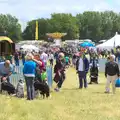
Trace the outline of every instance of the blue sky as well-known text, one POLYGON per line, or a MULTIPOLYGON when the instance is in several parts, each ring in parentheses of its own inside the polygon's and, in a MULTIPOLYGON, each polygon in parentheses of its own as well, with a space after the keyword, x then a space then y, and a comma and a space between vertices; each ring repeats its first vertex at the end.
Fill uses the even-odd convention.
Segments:
POLYGON ((22 26, 22 29, 24 29, 26 25, 26 22, 33 19, 38 18, 44 17, 45 18, 49 18, 51 13, 72 13, 74 15, 78 13, 81 13, 85 11, 90 10, 99 11, 112 10, 116 12, 120 12, 120 0, 0 0, 0 13, 7 14, 5 13, 9 13, 17 17, 22 26))

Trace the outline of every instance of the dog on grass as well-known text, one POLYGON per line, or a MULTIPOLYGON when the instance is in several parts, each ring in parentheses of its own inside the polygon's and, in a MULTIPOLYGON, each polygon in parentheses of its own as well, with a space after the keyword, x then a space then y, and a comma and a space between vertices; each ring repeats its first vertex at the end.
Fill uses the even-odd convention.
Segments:
POLYGON ((37 81, 36 80, 34 84, 35 90, 36 91, 40 91, 41 96, 42 94, 43 100, 46 96, 47 99, 50 95, 50 89, 48 85, 44 83, 37 81))
POLYGON ((24 81, 20 79, 17 85, 16 94, 17 97, 20 98, 24 98, 24 81))
POLYGON ((11 83, 4 81, 1 83, 1 92, 0 90, 1 94, 3 91, 7 91, 8 94, 11 95, 15 94, 16 92, 14 85, 11 84, 11 83))

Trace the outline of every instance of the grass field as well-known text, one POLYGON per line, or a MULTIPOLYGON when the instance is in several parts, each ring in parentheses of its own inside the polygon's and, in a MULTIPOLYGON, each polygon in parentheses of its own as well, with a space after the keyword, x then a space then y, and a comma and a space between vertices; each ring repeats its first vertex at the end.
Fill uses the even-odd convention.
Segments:
POLYGON ((31 101, 26 101, 26 99, 18 99, 14 97, 9 97, 4 95, 0 95, 0 120, 120 120, 120 92, 118 88, 115 95, 109 94, 104 94, 105 82, 106 81, 103 74, 100 74, 100 84, 98 85, 90 85, 89 84, 88 89, 84 89, 80 90, 76 88, 78 88, 78 80, 76 76, 76 72, 71 68, 67 71, 67 78, 64 84, 62 89, 59 93, 53 92, 51 93, 52 97, 48 99, 42 100, 44 99, 38 98, 37 100, 31 101))

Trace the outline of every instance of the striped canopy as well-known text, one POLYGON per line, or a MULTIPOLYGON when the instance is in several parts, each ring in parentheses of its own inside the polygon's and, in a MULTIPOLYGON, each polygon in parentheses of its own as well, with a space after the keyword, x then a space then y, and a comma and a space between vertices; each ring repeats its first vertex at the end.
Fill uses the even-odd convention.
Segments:
POLYGON ((9 43, 13 43, 13 41, 8 37, 4 36, 0 36, 0 41, 8 41, 9 43))

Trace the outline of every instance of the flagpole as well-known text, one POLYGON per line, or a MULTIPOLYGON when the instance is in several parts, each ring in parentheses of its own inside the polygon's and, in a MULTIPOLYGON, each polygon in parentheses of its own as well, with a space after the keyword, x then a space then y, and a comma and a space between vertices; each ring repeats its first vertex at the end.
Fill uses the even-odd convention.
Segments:
POLYGON ((35 40, 38 40, 38 21, 36 21, 36 25, 35 34, 35 40))

